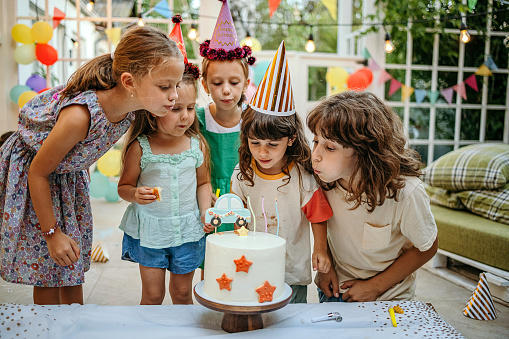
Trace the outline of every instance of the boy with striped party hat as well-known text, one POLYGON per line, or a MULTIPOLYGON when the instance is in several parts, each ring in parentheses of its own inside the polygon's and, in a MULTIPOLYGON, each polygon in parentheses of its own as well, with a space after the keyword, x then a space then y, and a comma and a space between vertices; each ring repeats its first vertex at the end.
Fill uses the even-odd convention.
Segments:
POLYGON ((239 149, 239 162, 231 178, 232 184, 231 191, 240 197, 246 203, 249 195, 254 216, 249 226, 252 232, 257 224, 266 225, 259 228, 286 239, 285 282, 293 289, 291 303, 305 303, 307 299, 307 285, 311 283, 311 263, 314 270, 325 273, 329 271, 331 263, 327 255, 327 231, 326 222, 332 215, 331 209, 324 197, 313 175, 310 159, 311 152, 303 130, 302 124, 296 112, 284 42, 282 42, 255 94, 252 98, 247 109, 243 112, 241 127, 241 145, 239 149), (312 256, 311 251, 309 224, 310 222, 315 242, 312 256))

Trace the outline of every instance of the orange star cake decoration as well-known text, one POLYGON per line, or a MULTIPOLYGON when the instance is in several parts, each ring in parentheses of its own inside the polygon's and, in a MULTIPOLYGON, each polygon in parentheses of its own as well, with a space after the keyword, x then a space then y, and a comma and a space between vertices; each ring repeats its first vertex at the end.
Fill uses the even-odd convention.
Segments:
POLYGON ((239 236, 247 236, 247 235, 249 231, 245 226, 243 226, 233 232, 235 233, 239 236))
POLYGON ((249 268, 253 263, 253 262, 246 259, 244 255, 241 255, 243 256, 239 259, 234 259, 233 261, 235 262, 236 266, 236 272, 244 271, 244 272, 248 273, 249 269, 249 268))
POLYGON ((216 280, 219 284, 220 290, 225 289, 226 289, 231 292, 231 288, 230 284, 233 280, 233 279, 229 277, 224 273, 223 274, 220 278, 216 279, 216 280))
POLYGON ((273 299, 273 294, 276 288, 276 286, 270 285, 269 281, 265 281, 263 285, 255 289, 255 290, 259 295, 259 302, 261 303, 267 301, 272 301, 273 299))

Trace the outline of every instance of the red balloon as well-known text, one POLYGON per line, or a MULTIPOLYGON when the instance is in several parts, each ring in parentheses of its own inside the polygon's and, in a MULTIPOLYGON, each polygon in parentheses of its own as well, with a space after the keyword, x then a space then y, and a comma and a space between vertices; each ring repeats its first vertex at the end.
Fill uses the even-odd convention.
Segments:
POLYGON ((372 84, 371 83, 373 79, 373 75, 371 70, 367 68, 363 68, 359 70, 356 72, 364 74, 368 77, 368 84, 372 84))
POLYGON ((39 94, 45 91, 50 89, 52 87, 47 87, 43 89, 38 92, 38 94, 39 94))
POLYGON ((347 85, 348 89, 354 90, 357 91, 362 91, 367 88, 369 84, 369 79, 367 74, 356 72, 352 73, 347 80, 347 85))
POLYGON ((42 64, 47 65, 52 65, 56 62, 58 58, 58 54, 56 50, 51 46, 47 44, 36 43, 36 56, 37 58, 42 64))

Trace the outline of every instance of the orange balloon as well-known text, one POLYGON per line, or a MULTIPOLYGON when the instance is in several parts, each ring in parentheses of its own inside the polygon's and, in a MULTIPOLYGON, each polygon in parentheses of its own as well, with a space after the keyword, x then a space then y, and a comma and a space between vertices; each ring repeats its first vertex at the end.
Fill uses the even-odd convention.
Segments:
POLYGON ((58 57, 58 52, 51 46, 47 44, 36 43, 36 55, 37 59, 43 64, 46 65, 52 65, 57 61, 58 57))
POLYGON ((369 84, 369 80, 368 75, 356 71, 350 75, 347 81, 347 85, 349 89, 357 91, 361 91, 365 90, 368 86, 369 84))
POLYGON ((372 84, 371 83, 373 79, 373 75, 371 70, 367 68, 363 68, 359 70, 356 72, 363 74, 365 74, 368 78, 368 84, 372 84))

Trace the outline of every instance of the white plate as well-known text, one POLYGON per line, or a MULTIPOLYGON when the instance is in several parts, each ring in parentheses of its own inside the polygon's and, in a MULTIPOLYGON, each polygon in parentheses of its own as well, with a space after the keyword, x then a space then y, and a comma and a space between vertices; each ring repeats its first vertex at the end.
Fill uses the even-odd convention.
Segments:
POLYGON ((285 289, 283 294, 279 297, 269 302, 265 302, 261 303, 257 302, 239 302, 227 301, 218 299, 211 297, 203 291, 203 287, 204 281, 199 281, 195 286, 195 291, 200 297, 209 301, 224 305, 235 306, 267 306, 278 303, 290 297, 292 293, 292 289, 288 284, 284 283, 285 289))

